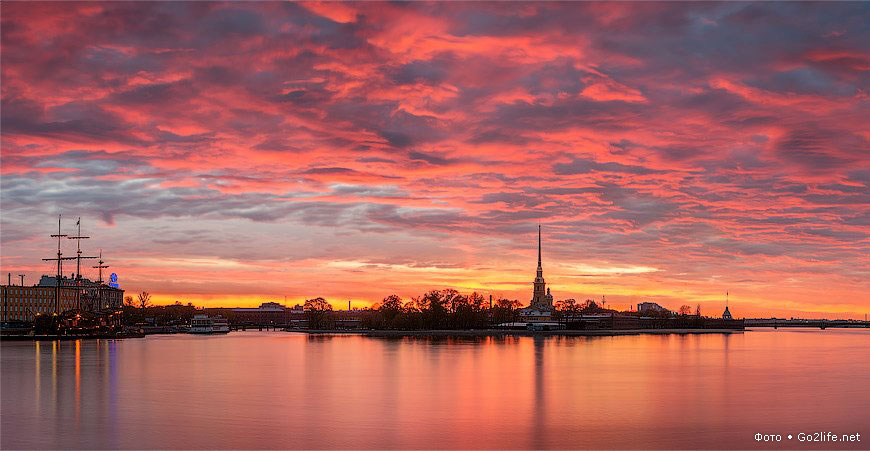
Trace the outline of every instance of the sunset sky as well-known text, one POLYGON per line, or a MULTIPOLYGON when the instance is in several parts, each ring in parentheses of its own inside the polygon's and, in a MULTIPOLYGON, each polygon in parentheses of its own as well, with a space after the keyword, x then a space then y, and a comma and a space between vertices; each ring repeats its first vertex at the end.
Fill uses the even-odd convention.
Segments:
MULTIPOLYGON (((275 3, 42 3, 2 3, 2 273, 26 274, 29 285, 50 273, 57 214, 63 214, 66 234, 81 215, 86 255, 100 250, 128 295, 148 290, 157 303, 188 302, 209 306, 246 306, 323 296, 338 307, 367 305, 395 292, 406 300, 437 287, 529 301, 536 266, 536 225, 543 225, 544 274, 555 298, 601 299, 618 308, 650 300, 671 308, 700 304, 704 314, 721 315, 727 290, 735 316, 863 317, 870 305, 870 3, 275 3)), ((75 243, 68 241, 63 252, 72 256, 75 243)))

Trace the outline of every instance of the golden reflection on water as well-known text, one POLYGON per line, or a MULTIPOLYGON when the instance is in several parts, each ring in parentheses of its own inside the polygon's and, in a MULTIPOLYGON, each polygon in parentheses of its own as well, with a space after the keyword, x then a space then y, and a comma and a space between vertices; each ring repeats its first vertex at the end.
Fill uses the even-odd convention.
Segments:
POLYGON ((76 424, 79 421, 81 409, 81 348, 82 340, 80 339, 75 340, 75 414, 76 424))
POLYGON ((57 404, 57 385, 58 381, 57 379, 58 363, 59 341, 52 341, 52 355, 51 378, 51 386, 52 390, 51 397, 52 403, 57 404))
POLYGON ((41 400, 41 345, 40 341, 35 341, 34 344, 35 355, 34 359, 35 363, 34 380, 34 396, 36 412, 38 416, 41 411, 40 398, 41 400))

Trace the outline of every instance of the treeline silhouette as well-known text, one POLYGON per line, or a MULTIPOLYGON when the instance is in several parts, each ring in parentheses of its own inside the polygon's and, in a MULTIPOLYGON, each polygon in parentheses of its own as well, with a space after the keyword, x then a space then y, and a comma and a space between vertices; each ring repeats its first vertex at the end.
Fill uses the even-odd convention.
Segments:
MULTIPOLYGON (((291 318, 305 319, 309 329, 331 329, 348 327, 348 321, 361 328, 380 330, 406 330, 481 329, 520 320, 519 310, 524 306, 518 300, 502 298, 492 299, 476 292, 465 295, 454 289, 430 290, 407 301, 396 295, 391 295, 370 307, 361 309, 335 311, 329 302, 321 297, 305 300, 302 311, 288 309, 267 320, 262 324, 290 325, 291 318)), ((177 302, 173 305, 151 305, 149 294, 143 293, 138 299, 128 296, 125 300, 123 322, 129 325, 141 325, 146 324, 160 326, 189 324, 192 317, 197 314, 221 315, 228 319, 231 325, 246 322, 232 308, 220 307, 203 308, 177 302)), ((580 303, 574 299, 566 299, 555 302, 552 319, 569 325, 580 319, 581 315, 619 313, 618 317, 642 315, 636 312, 621 312, 604 308, 590 298, 580 303)), ((680 308, 680 313, 662 312, 644 312, 642 316, 658 320, 663 328, 677 319, 686 321, 692 318, 701 319, 699 306, 694 316, 689 315, 690 307, 685 305, 680 308)))
MULTIPOLYGON (((501 298, 493 300, 491 308, 488 298, 477 292, 464 295, 453 289, 432 290, 405 303, 398 295, 390 295, 371 307, 355 311, 360 315, 361 327, 369 329, 422 330, 459 329, 477 329, 519 320, 519 309, 523 306, 518 300, 501 298)), ((305 300, 304 308, 306 312, 309 329, 328 329, 334 326, 335 315, 330 304, 323 297, 305 300)), ((580 303, 573 299, 559 300, 555 305, 554 320, 566 320, 579 315, 614 311, 601 308, 598 304, 591 300, 580 303)))

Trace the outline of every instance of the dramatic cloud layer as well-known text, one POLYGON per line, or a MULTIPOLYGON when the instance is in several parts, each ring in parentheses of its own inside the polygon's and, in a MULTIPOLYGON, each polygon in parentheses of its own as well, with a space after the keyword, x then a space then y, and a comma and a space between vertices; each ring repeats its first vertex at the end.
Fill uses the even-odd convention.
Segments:
POLYGON ((870 309, 870 56, 870 6, 865 3, 306 3, 229 3, 171 2, 53 3, 17 2, 2 4, 2 271, 27 274, 30 281, 52 269, 39 260, 51 253, 56 214, 83 218, 88 254, 100 247, 127 290, 155 292, 158 300, 234 305, 323 295, 342 306, 348 298, 363 306, 393 292, 408 298, 430 288, 453 287, 528 300, 534 271, 534 232, 539 222, 545 229, 545 274, 557 298, 606 297, 616 307, 651 299, 672 308, 688 302, 718 315, 727 289, 738 315, 862 315, 870 309))

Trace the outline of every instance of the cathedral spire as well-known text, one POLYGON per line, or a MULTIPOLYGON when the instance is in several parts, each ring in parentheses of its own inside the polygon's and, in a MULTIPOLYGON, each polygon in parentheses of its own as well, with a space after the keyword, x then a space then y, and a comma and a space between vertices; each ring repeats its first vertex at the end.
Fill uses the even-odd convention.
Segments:
POLYGON ((538 228, 538 261, 536 275, 533 285, 533 295, 530 307, 541 310, 552 310, 552 296, 546 286, 545 280, 543 276, 542 263, 542 227, 539 223, 538 228))
POLYGON ((541 283, 540 290, 543 295, 544 287, 543 283, 544 283, 542 266, 541 255, 541 227, 539 223, 538 238, 538 263, 536 273, 536 283, 541 283))

